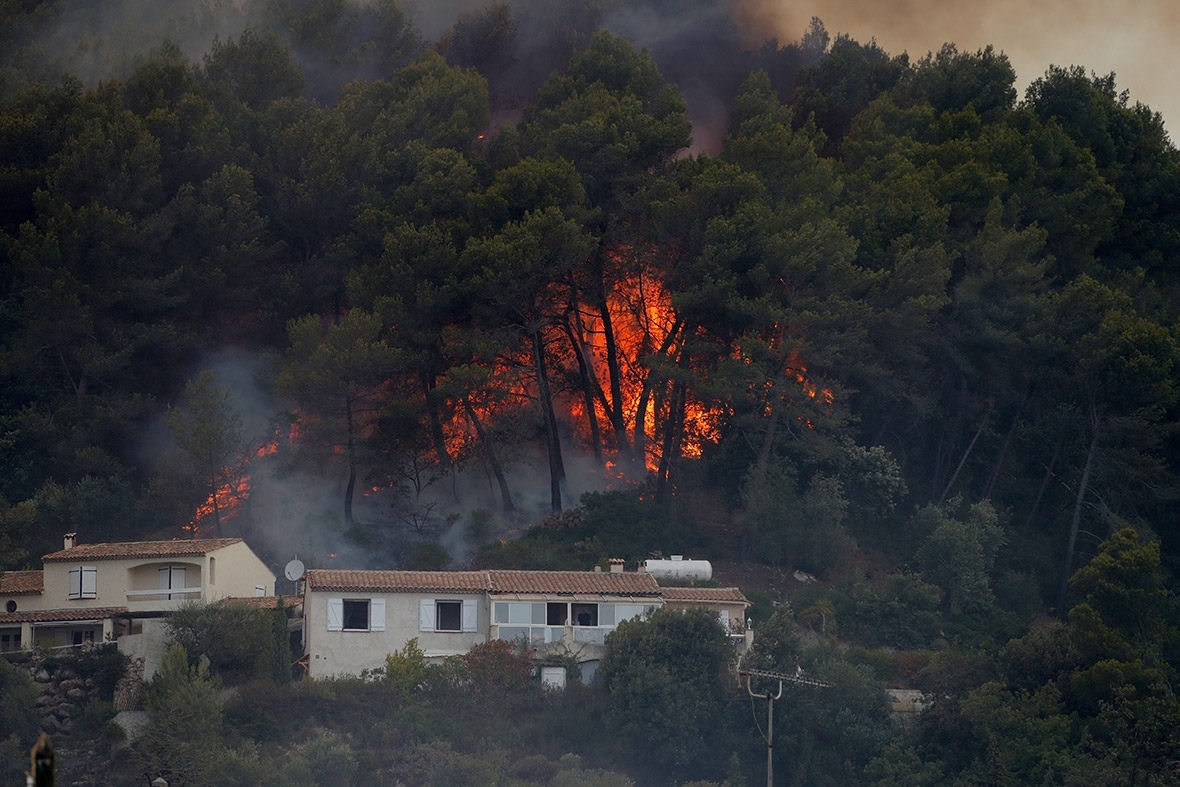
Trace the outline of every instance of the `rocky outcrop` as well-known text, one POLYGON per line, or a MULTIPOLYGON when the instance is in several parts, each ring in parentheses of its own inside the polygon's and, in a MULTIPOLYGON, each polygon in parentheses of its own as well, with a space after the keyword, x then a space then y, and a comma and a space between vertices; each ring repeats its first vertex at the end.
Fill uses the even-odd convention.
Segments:
POLYGON ((39 651, 33 651, 26 667, 41 692, 35 703, 41 716, 40 727, 53 738, 70 734, 84 707, 93 701, 101 699, 101 689, 91 677, 82 677, 67 663, 51 660, 39 651))

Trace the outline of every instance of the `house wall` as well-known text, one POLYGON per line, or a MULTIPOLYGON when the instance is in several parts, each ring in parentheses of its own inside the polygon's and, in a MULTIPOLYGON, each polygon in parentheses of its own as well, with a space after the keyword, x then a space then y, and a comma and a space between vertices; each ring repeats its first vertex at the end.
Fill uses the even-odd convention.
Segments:
POLYGON ((246 597, 274 594, 275 576, 244 542, 238 542, 204 555, 176 557, 61 561, 46 563, 44 569, 44 591, 41 596, 25 596, 18 602, 22 611, 50 609, 126 606, 132 611, 173 609, 184 601, 215 601, 229 596, 246 597), (185 567, 184 587, 201 588, 201 594, 174 595, 170 600, 166 594, 129 595, 125 592, 159 589, 159 569, 168 566, 185 567), (70 571, 80 567, 94 568, 97 592, 95 598, 70 599, 70 571))
POLYGON ((668 608, 683 610, 705 608, 718 613, 719 617, 728 621, 729 631, 732 635, 745 632, 745 625, 746 605, 741 603, 731 603, 712 601, 696 601, 674 600, 669 599, 664 602, 668 608), (725 612, 724 617, 719 613, 725 612))
POLYGON ((359 674, 364 671, 384 666, 386 655, 402 649, 410 639, 417 637, 419 646, 428 658, 439 659, 448 656, 465 654, 475 644, 486 641, 489 627, 489 612, 485 594, 426 593, 333 592, 315 590, 305 594, 305 637, 309 675, 316 678, 359 674), (329 631, 329 607, 331 599, 383 600, 385 610, 384 631, 329 631), (461 601, 474 601, 475 611, 474 631, 442 632, 423 631, 420 624, 421 602, 430 600, 461 601))
POLYGON ((211 575, 211 581, 205 585, 205 600, 213 601, 228 597, 253 597, 259 595, 271 596, 275 594, 275 575, 254 553, 245 542, 239 542, 217 550, 204 558, 207 576, 211 575), (255 591, 258 584, 264 588, 262 594, 255 591), (209 560, 215 561, 215 566, 210 571, 209 560))

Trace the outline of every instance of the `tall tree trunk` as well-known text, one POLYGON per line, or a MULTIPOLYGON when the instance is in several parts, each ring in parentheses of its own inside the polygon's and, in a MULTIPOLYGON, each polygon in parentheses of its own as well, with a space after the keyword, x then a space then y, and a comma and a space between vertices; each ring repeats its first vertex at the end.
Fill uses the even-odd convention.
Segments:
POLYGON ((1025 520, 1022 532, 1027 535, 1047 489, 1048 485, 1054 474, 1055 464, 1059 455, 1061 442, 1060 437, 1054 447, 1053 453, 1028 515, 1025 520))
POLYGON ((355 453, 354 436, 353 409, 351 399, 346 404, 346 422, 347 426, 346 451, 349 472, 346 486, 344 504, 344 516, 346 532, 350 531, 354 528, 353 500, 357 477, 357 465, 355 453))
POLYGON ((786 335, 786 330, 784 326, 780 329, 779 340, 779 350, 782 356, 778 361, 776 372, 768 398, 768 404, 770 408, 770 414, 766 424, 763 439, 752 474, 752 482, 756 485, 760 486, 765 477, 773 447, 777 429, 777 424, 780 417, 782 393, 786 385, 787 354, 783 350, 782 346, 786 335))
MULTIPOLYGON (((664 378, 657 377, 654 370, 650 367, 638 398, 633 428, 634 462, 638 465, 637 469, 646 472, 646 430, 647 414, 654 392, 656 384, 664 382, 664 378)), ((661 358, 665 357, 675 342, 675 338, 684 331, 684 324, 678 319, 663 342, 655 355, 661 358)))
POLYGON ((479 439, 484 447, 489 464, 499 486, 502 502, 502 509, 506 514, 515 510, 507 482, 493 447, 488 438, 480 420, 468 399, 464 397, 463 402, 466 413, 476 432, 479 439))
POLYGON ((419 376, 420 385, 422 389, 429 418, 431 438, 439 465, 444 474, 449 474, 452 468, 452 464, 447 447, 435 395, 436 385, 435 379, 423 371, 419 376))
POLYGON ((606 292, 604 254, 603 244, 601 243, 590 261, 595 282, 594 299, 602 325, 610 392, 610 401, 605 409, 615 433, 620 459, 629 464, 635 459, 631 454, 631 445, 627 438, 627 430, 622 392, 622 374, 616 338, 606 292))
POLYGON ((938 500, 939 505, 943 502, 956 480, 982 432, 985 427, 993 409, 994 405, 990 403, 988 409, 981 421, 972 439, 964 452, 951 477, 942 492, 938 500))
MULTIPOLYGON (((601 392, 592 363, 582 338, 583 328, 577 306, 572 297, 569 312, 573 317, 574 322, 572 326, 568 318, 562 321, 562 326, 569 340, 579 367, 579 376, 588 426, 590 431, 593 452, 597 463, 601 467, 605 466, 603 455, 601 435, 597 413, 595 389, 601 392)), ((618 450, 621 454, 624 449, 620 446, 618 450)))
POLYGON ((561 489, 564 483, 565 476, 555 412, 553 406, 544 357, 544 348, 541 328, 537 326, 531 333, 537 378, 538 392, 545 428, 550 475, 551 507, 553 513, 560 513, 563 507, 561 489))
POLYGON ((1092 429, 1092 435, 1078 489, 1075 498, 1063 574, 1058 594, 1057 603, 1058 615, 1063 611, 1068 589, 1068 583, 1072 574, 1074 553, 1080 525, 1081 512, 1088 489, 1088 485, 1099 440, 1100 423, 1096 412, 1092 411, 1091 417, 1092 429))
MULTIPOLYGON (((656 497, 659 502, 666 505, 670 502, 674 481, 675 469, 679 458, 683 437, 688 384, 681 374, 679 379, 674 383, 667 413, 658 474, 656 497)), ((678 365, 683 372, 688 366, 688 352, 681 352, 678 365)))
POLYGON ((1016 429, 1020 422, 1024 406, 1029 397, 1029 392, 1026 388, 1009 427, 984 491, 984 498, 991 499, 1003 464, 1012 442, 1016 429))

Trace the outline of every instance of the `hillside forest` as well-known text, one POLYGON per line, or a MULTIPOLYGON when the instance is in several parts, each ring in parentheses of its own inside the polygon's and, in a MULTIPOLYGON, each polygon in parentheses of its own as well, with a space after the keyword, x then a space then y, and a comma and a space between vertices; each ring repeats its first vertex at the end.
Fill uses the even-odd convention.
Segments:
MULTIPOLYGON (((895 55, 812 23, 796 43, 751 42, 724 2, 634 0, 409 4, 323 0, 167 3, 0 0, 0 569, 33 568, 72 531, 86 542, 239 535, 276 568, 296 553, 311 566, 589 568, 613 556, 634 563, 658 551, 707 558, 750 598, 761 664, 829 676, 839 691, 795 697, 798 714, 783 722, 779 780, 795 785, 1177 784, 1180 497, 1180 157, 1157 114, 1082 65, 1050 65, 1020 96, 1009 60, 997 49, 895 55), (884 686, 919 687, 935 698, 910 727, 890 723, 884 686)), ((292 736, 369 784, 755 784, 765 771, 760 728, 704 621, 668 618, 650 624, 696 630, 700 651, 676 653, 637 624, 618 631, 620 656, 599 685, 555 699, 516 683, 510 654, 484 654, 494 665, 423 665, 407 650, 367 684, 289 685, 172 664, 170 686, 191 699, 222 678, 318 720, 294 731, 244 705, 217 706, 214 737, 243 775, 272 769, 292 736), (508 695, 527 724, 515 729, 454 688, 475 682, 508 695), (407 715, 350 732, 352 704, 372 714, 396 705, 407 715)))

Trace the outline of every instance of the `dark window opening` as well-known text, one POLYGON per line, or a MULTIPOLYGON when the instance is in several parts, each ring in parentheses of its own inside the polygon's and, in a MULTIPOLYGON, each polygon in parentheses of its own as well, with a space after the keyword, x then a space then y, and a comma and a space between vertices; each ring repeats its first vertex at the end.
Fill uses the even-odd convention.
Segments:
POLYGON ((93 630, 87 630, 85 631, 72 631, 72 644, 76 646, 84 644, 84 643, 89 644, 93 642, 93 630))
POLYGON ((559 603, 549 602, 547 605, 546 615, 547 613, 546 624, 550 626, 562 626, 566 625, 568 617, 568 604, 563 602, 559 603))
POLYGON ((436 630, 457 632, 462 630, 462 602, 456 601, 437 601, 436 606, 436 630))
POLYGON ((369 631, 369 601, 365 599, 343 599, 343 630, 369 631))
POLYGON ((598 626, 598 604, 580 604, 576 603, 571 605, 574 625, 581 626, 598 626))
POLYGON ((17 608, 17 604, 15 600, 9 600, 6 604, 6 611, 11 614, 16 612, 17 608))

